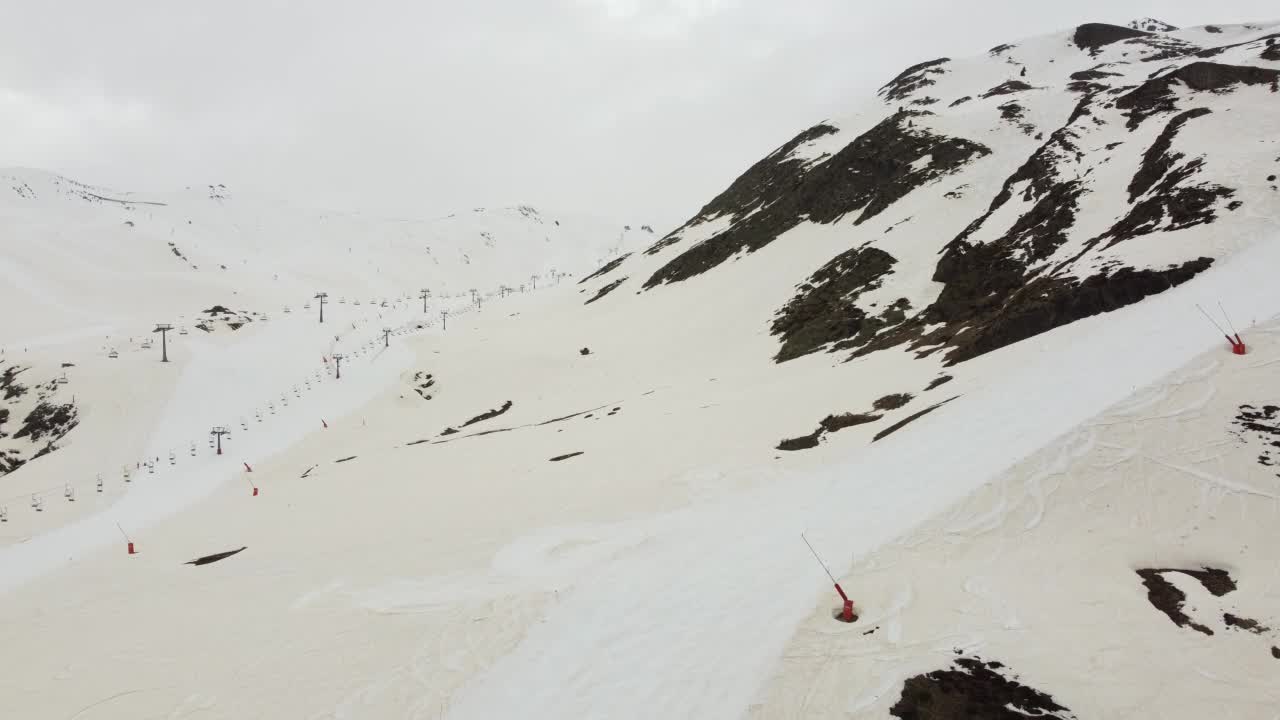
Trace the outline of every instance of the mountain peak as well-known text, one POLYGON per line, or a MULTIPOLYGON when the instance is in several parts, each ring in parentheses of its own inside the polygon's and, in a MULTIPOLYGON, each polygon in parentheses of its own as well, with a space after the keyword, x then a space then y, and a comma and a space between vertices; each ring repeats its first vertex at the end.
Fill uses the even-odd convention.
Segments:
POLYGON ((1178 27, 1154 18, 1146 17, 1130 21, 1126 26, 1131 29, 1147 32, 1156 33, 1161 33, 1175 31, 1179 29, 1178 27))

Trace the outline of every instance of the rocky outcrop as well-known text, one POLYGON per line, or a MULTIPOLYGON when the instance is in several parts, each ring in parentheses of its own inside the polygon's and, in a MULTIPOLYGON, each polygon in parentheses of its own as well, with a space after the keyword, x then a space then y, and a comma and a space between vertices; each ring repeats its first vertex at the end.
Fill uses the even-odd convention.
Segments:
POLYGON ((908 678, 904 683, 899 700, 890 708, 890 715, 903 720, 963 720, 980 718, 986 720, 1021 720, 1029 717, 1064 720, 1073 720, 1075 716, 1048 694, 1022 684, 999 662, 985 662, 980 658, 959 657, 952 667, 908 678))
POLYGON ((1005 95, 1028 90, 1033 89, 1030 84, 1017 80, 1010 80, 990 89, 980 96, 982 98, 989 98, 994 96, 1005 95))
POLYGON ((1076 46, 1095 55, 1105 46, 1113 43, 1132 38, 1149 36, 1151 33, 1131 28, 1101 23, 1088 23, 1077 27, 1073 36, 1073 41, 1076 46))
POLYGON ((931 76, 945 73, 944 64, 950 62, 950 58, 941 58, 912 65, 879 89, 879 95, 889 102, 901 101, 920 89, 937 83, 931 76))
POLYGON ((1127 129, 1134 130, 1146 119, 1156 114, 1175 111, 1177 98, 1174 87, 1185 87, 1193 91, 1225 92, 1238 85, 1272 84, 1280 77, 1280 70, 1248 66, 1228 65, 1202 61, 1197 61, 1180 67, 1170 72, 1148 80, 1116 100, 1116 107, 1128 111, 1127 129))
POLYGON ((857 305, 858 297, 864 292, 880 287, 881 280, 891 272, 896 260, 886 252, 872 247, 846 251, 827 263, 798 288, 800 292, 779 311, 771 326, 771 333, 782 337, 782 346, 774 360, 782 362, 813 352, 825 346, 854 338, 866 331, 875 332, 874 323, 868 323, 868 314, 857 305))
POLYGON ((1153 144, 1146 151, 1141 165, 1128 187, 1129 197, 1131 204, 1139 196, 1145 193, 1162 177, 1166 175, 1184 155, 1170 151, 1173 139, 1185 124, 1190 120, 1210 113, 1209 108, 1198 108, 1181 113, 1169 122, 1153 144))
POLYGON ((607 284, 599 289, 594 296, 585 301, 584 305, 589 305, 604 297, 617 288, 629 278, 623 277, 607 284))
MULTIPOLYGON (((892 114, 819 165, 805 172, 794 166, 786 176, 773 175, 769 185, 745 184, 759 189, 760 195, 735 200, 732 205, 760 209, 722 232, 686 251, 656 271, 643 285, 647 288, 696 276, 743 252, 755 252, 805 220, 820 223, 831 223, 855 212, 854 225, 867 221, 920 186, 955 171, 977 158, 991 153, 985 146, 965 139, 940 136, 911 123, 911 118, 923 115, 917 111, 904 111, 892 114)), ((744 185, 741 179, 732 187, 744 185)))
POLYGON ((626 253, 610 261, 595 271, 578 282, 579 285, 583 284, 590 280, 603 276, 611 272, 621 265, 625 260, 631 256, 631 253, 626 253))
POLYGON ((740 217, 748 214, 779 192, 780 188, 795 183, 797 178, 803 174, 806 162, 792 155, 799 147, 839 131, 834 127, 823 122, 802 132, 751 167, 686 223, 656 242, 645 251, 645 255, 653 255, 667 247, 681 241, 684 232, 720 216, 740 217))

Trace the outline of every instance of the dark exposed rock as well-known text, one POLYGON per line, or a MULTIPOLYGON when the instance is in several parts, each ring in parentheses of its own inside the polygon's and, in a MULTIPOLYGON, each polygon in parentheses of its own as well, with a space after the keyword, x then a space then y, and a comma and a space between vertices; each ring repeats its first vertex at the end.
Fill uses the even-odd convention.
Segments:
MULTIPOLYGON (((1127 214, 1100 236, 1086 243, 1086 252, 1098 243, 1106 240, 1105 249, 1123 241, 1154 232, 1179 230, 1197 225, 1211 223, 1217 219, 1217 208, 1225 200, 1234 196, 1234 190, 1209 183, 1189 186, 1188 181, 1203 168, 1204 160, 1197 158, 1167 172, 1149 195, 1132 206, 1127 214)), ((1226 207, 1229 211, 1238 208, 1238 204, 1227 203, 1226 207)), ((1175 162, 1180 155, 1175 154, 1168 162, 1175 162)))
POLYGON ((232 314, 232 311, 224 306, 216 305, 202 312, 206 314, 214 315, 217 314, 232 314))
POLYGON ((1073 37, 1073 42, 1080 48, 1086 50, 1095 56, 1101 48, 1112 43, 1132 38, 1149 36, 1151 33, 1120 26, 1100 23, 1088 23, 1077 27, 1073 37))
POLYGON ((1182 158, 1183 154, 1170 152, 1172 140, 1189 120, 1211 113, 1208 108, 1196 108, 1184 112, 1174 117, 1168 124, 1146 152, 1141 165, 1128 187, 1129 199, 1131 203, 1140 195, 1144 194, 1182 158))
POLYGON ((1155 33, 1160 33, 1178 31, 1178 27, 1156 19, 1150 18, 1142 19, 1129 22, 1128 27, 1139 30, 1155 33))
POLYGON ((1001 118, 1018 126, 1025 134, 1030 135, 1035 131, 1035 126, 1024 121, 1025 115, 1025 108, 1015 102, 1008 102, 997 107, 1001 112, 1001 118))
POLYGON ((682 239, 677 229, 654 243, 643 252, 647 255, 653 255, 665 248, 680 241, 682 239))
POLYGON ((450 427, 442 431, 440 435, 445 436, 455 434, 459 432, 458 430, 450 427))
POLYGON ((584 451, 578 451, 550 458, 550 462, 557 462, 584 454, 584 451))
POLYGON ((890 709, 891 715, 902 720, 1025 720, 1029 717, 1069 720, 1075 717, 1069 710, 1056 702, 1052 696, 1017 682, 1016 676, 1010 677, 997 671, 1005 667, 999 662, 986 663, 979 658, 962 657, 956 660, 953 667, 911 677, 905 681, 899 700, 890 709))
POLYGON ((1074 72, 1070 75, 1070 79, 1078 81, 1087 81, 1100 80, 1109 77, 1116 77, 1121 75, 1120 73, 1108 72, 1098 68, 1107 67, 1107 63, 1086 70, 1074 72))
POLYGON ((14 435, 15 439, 29 437, 32 442, 37 442, 46 437, 53 441, 59 440, 79 424, 75 404, 56 404, 41 400, 27 415, 22 426, 14 435))
POLYGON ((910 423, 929 413, 959 397, 960 396, 954 396, 927 408, 926 408, 903 419, 876 434, 873 438, 872 442, 877 441, 895 432, 910 423))
POLYGON ((880 88, 879 93, 886 101, 897 101, 905 98, 918 89, 934 84, 937 82, 928 76, 936 74, 942 74, 946 71, 941 66, 951 60, 948 58, 940 58, 911 66, 880 88))
POLYGON ((591 353, 590 349, 586 347, 584 347, 579 350, 580 355, 585 356, 590 355, 591 353))
POLYGON ((1048 259, 1066 240, 1068 230, 1074 225, 1078 201, 1085 189, 1077 179, 1058 169, 1060 162, 1073 162, 1079 155, 1074 124, 1091 118, 1091 96, 1082 99, 1066 124, 1057 130, 1005 183, 987 211, 945 246, 932 279, 944 285, 936 300, 921 313, 896 327, 885 328, 852 355, 856 357, 907 342, 923 356, 948 347, 946 363, 954 364, 1082 318, 1122 307, 1183 282, 1208 267, 1212 260, 1206 257, 1164 269, 1108 268, 1082 280, 1069 275, 1030 270, 1034 263, 1048 259), (998 239, 974 244, 968 238, 1013 196, 1015 187, 1020 189, 1021 199, 1032 204, 998 239))
POLYGON ((794 451, 813 448, 819 445, 821 437, 827 433, 834 433, 847 428, 874 422, 880 419, 881 415, 866 413, 842 413, 829 415, 821 420, 818 427, 811 434, 789 439, 784 439, 775 449, 787 451, 794 451))
POLYGON ((804 162, 791 156, 798 148, 839 131, 834 127, 823 122, 807 129, 750 168, 727 188, 699 211, 694 220, 708 219, 724 215, 738 216, 750 213, 772 198, 767 192, 779 184, 793 180, 797 170, 804 162))
POLYGON ((947 356, 949 364, 963 361, 1084 318, 1121 308, 1181 284, 1208 268, 1212 262, 1211 258, 1203 257, 1163 270, 1136 270, 1132 268, 1106 269, 1081 281, 1070 278, 1037 278, 1012 292, 998 312, 980 327, 953 340, 958 347, 947 356))
POLYGON ((243 545, 240 549, 203 556, 194 560, 183 563, 198 566, 208 564, 233 556, 248 548, 243 545))
POLYGON ((1263 625, 1257 621, 1252 619, 1237 616, 1231 613, 1224 613, 1224 622, 1228 627, 1240 629, 1255 634, 1262 634, 1270 631, 1269 627, 1263 625))
POLYGON ((22 397, 28 391, 27 387, 21 384, 16 381, 16 377, 30 368, 15 366, 8 366, 0 376, 0 390, 3 390, 5 400, 11 400, 22 397))
POLYGON ((1272 656, 1276 659, 1280 659, 1280 647, 1272 646, 1271 651, 1272 656))
POLYGON ((955 107, 969 101, 973 98, 970 96, 962 96, 949 104, 949 107, 955 107))
POLYGON ((577 283, 581 285, 592 279, 605 275, 612 271, 622 264, 632 253, 626 253, 607 263, 577 283))
POLYGON ((1163 578, 1159 571, 1149 570, 1138 570, 1137 572, 1148 591, 1148 599, 1151 604, 1166 615, 1176 625, 1180 627, 1189 627, 1206 635, 1214 635, 1212 630, 1191 620, 1181 609, 1187 597, 1183 592, 1163 578))
POLYGON ((925 389, 926 392, 934 389, 952 380, 954 378, 949 375, 942 375, 930 382, 925 389))
POLYGON ((349 456, 338 459, 333 462, 337 463, 341 463, 348 462, 357 458, 357 456, 353 456, 349 456))
POLYGON ((466 427, 501 415, 508 411, 513 405, 512 401, 507 400, 500 408, 491 410, 476 416, 465 422, 459 427, 466 427))
POLYGON ((1212 630, 1191 620, 1182 610, 1186 597, 1184 593, 1162 576, 1168 573, 1180 573, 1194 578, 1214 595, 1220 597, 1236 590, 1236 584, 1227 571, 1208 567, 1197 570, 1169 568, 1161 569, 1152 568, 1135 570, 1148 590, 1148 601, 1180 627, 1188 627, 1207 635, 1214 635, 1212 630))
POLYGON ((783 439, 775 449, 786 451, 796 451, 804 449, 809 449, 818 446, 823 429, 820 427, 813 432, 807 435, 788 439, 783 439))
POLYGON ((989 98, 994 96, 1005 95, 1032 89, 1032 86, 1025 82, 1018 80, 1009 80, 987 91, 980 96, 982 98, 989 98))
POLYGON ((1222 32, 1221 28, 1211 25, 1206 25, 1205 28, 1206 32, 1213 33, 1217 34, 1222 32))
POLYGON ((1207 590, 1215 596, 1220 597, 1235 591, 1238 587, 1228 571, 1216 568, 1204 567, 1198 570, 1180 569, 1167 569, 1157 570, 1157 572, 1178 572, 1196 579, 1207 590))
POLYGON ((1128 44, 1145 48, 1150 50, 1140 54, 1139 61, 1146 63, 1159 62, 1181 58, 1197 53, 1202 50, 1199 46, 1184 40, 1164 34, 1158 34, 1129 40, 1128 44))
POLYGON ((993 56, 997 56, 1015 47, 1013 44, 1000 44, 988 50, 989 55, 993 56))
POLYGON ((1108 86, 1096 82, 1080 81, 1074 81, 1067 84, 1067 89, 1073 92, 1089 95, 1099 92, 1107 90, 1108 86))
MULTIPOLYGON (((1240 406, 1238 415, 1231 421, 1235 428, 1230 432, 1244 442, 1261 446, 1257 461, 1260 466, 1276 468, 1280 465, 1280 406, 1266 405, 1260 408, 1248 404, 1240 406)), ((1279 470, 1276 477, 1280 477, 1279 470)))
POLYGON ((832 158, 806 172, 794 167, 790 176, 771 185, 768 193, 755 199, 761 210, 696 246, 666 264, 644 283, 645 288, 686 279, 712 268, 742 252, 755 252, 801 222, 832 223, 849 213, 858 212, 854 225, 874 217, 916 188, 954 171, 974 159, 991 153, 986 147, 968 140, 938 136, 923 128, 906 126, 919 113, 904 111, 890 116, 837 152, 832 158))
POLYGON ((1214 57, 1232 49, 1256 43, 1262 41, 1268 43, 1280 38, 1280 32, 1271 34, 1241 42, 1235 43, 1203 49, 1195 53, 1197 57, 1207 58, 1214 57))
POLYGON ((797 289, 801 291, 780 310, 771 325, 771 334, 782 336, 782 345, 774 360, 782 362, 813 352, 826 345, 855 337, 866 328, 867 314, 855 303, 862 293, 880 287, 883 278, 891 272, 896 260, 886 252, 873 247, 845 251, 822 267, 797 289))
POLYGON ((426 392, 436 385, 436 380, 432 374, 419 371, 414 374, 413 381, 415 384, 413 388, 416 393, 425 400, 429 400, 433 399, 433 395, 426 392))
POLYGON ((834 433, 846 428, 869 423, 874 422, 883 416, 879 415, 866 413, 843 413, 836 415, 829 415, 820 421, 820 428, 824 431, 830 433, 834 433))
POLYGON ((1148 80, 1116 100, 1116 107, 1128 111, 1127 127, 1132 131, 1145 119, 1155 114, 1176 111, 1174 86, 1181 86, 1197 91, 1225 92, 1237 84, 1255 85, 1260 84, 1269 84, 1280 77, 1280 70, 1246 66, 1228 65, 1203 61, 1197 61, 1180 67, 1171 72, 1148 80))
POLYGON ((1260 59, 1271 61, 1280 61, 1280 44, 1268 44, 1259 55, 1260 59))
POLYGON ((625 277, 622 277, 600 288, 595 295, 585 301, 584 305, 588 305, 604 297, 617 288, 629 278, 625 277))
POLYGON ((1183 612, 1182 608, 1187 596, 1183 592, 1162 576, 1166 573, 1180 572, 1197 578, 1208 589, 1216 595, 1220 596, 1235 589, 1234 583, 1226 575, 1226 582, 1230 583, 1230 589, 1224 589, 1219 573, 1225 575, 1224 571, 1206 569, 1202 571, 1192 571, 1172 569, 1138 569, 1137 573, 1141 578, 1148 591, 1148 599, 1151 604, 1167 616, 1179 627, 1188 627, 1206 635, 1214 635, 1210 628, 1195 622, 1183 612))
POLYGON ((839 132, 836 128, 823 122, 804 131, 756 163, 726 189, 700 210, 693 218, 652 245, 644 251, 646 255, 653 255, 665 248, 680 241, 686 231, 717 217, 727 215, 731 217, 744 216, 795 183, 797 178, 804 173, 806 162, 790 156, 801 146, 810 143, 824 136, 839 132))
POLYGON ((885 411, 897 409, 902 407, 909 403, 914 397, 909 393, 895 393, 878 398, 873 404, 873 409, 885 411))
POLYGON ((8 435, 3 431, 3 427, 10 417, 10 410, 7 408, 0 408, 0 440, 8 435))
POLYGON ((13 472, 25 465, 27 461, 19 456, 16 450, 10 450, 8 451, 0 450, 0 476, 13 472))

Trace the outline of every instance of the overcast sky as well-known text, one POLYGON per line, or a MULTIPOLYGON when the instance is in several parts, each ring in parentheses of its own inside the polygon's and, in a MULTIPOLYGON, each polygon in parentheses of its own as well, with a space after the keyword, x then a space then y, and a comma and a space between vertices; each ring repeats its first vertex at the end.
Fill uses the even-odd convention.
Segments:
POLYGON ((1151 1, 829 0, 217 0, 0 0, 0 166, 35 166, 117 189, 158 190, 211 182, 337 208, 425 218, 468 207, 518 203, 669 227, 684 220, 754 161, 807 126, 856 105, 905 66, 928 58, 977 54, 994 45, 1091 21, 1121 22, 1147 15, 1180 25, 1261 21, 1280 15, 1274 0, 1151 1))

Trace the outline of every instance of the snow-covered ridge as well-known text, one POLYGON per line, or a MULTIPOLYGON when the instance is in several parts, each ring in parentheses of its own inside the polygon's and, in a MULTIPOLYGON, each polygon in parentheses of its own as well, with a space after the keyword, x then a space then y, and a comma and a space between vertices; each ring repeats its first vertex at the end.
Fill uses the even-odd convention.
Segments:
POLYGON ((159 296, 174 308, 191 313, 219 302, 265 311, 301 301, 319 290, 362 297, 386 297, 430 287, 437 293, 494 292, 501 283, 514 288, 557 274, 577 274, 647 241, 651 233, 585 217, 547 214, 529 207, 478 209, 433 220, 386 219, 353 213, 316 212, 234 192, 222 185, 196 186, 170 193, 133 193, 93 187, 42 170, 0 170, 0 301, 0 307, 41 307, 40 311, 12 315, 0 330, 0 345, 9 346, 95 324, 121 324, 134 317, 155 318, 148 306, 159 296))
POLYGON ((801 242, 809 227, 826 224, 845 238, 842 252, 811 268, 773 318, 759 318, 780 339, 779 362, 819 350, 848 351, 846 358, 902 346, 922 357, 937 353, 956 363, 1094 314, 1112 311, 1180 284, 1240 249, 1241 240, 1275 224, 1280 207, 1280 24, 1177 28, 1148 20, 1125 27, 1094 23, 994 49, 973 58, 928 60, 909 67, 879 89, 879 99, 854 114, 814 125, 756 164, 684 225, 596 280, 658 293, 663 286, 691 280, 729 262, 745 262, 772 242, 801 242))

